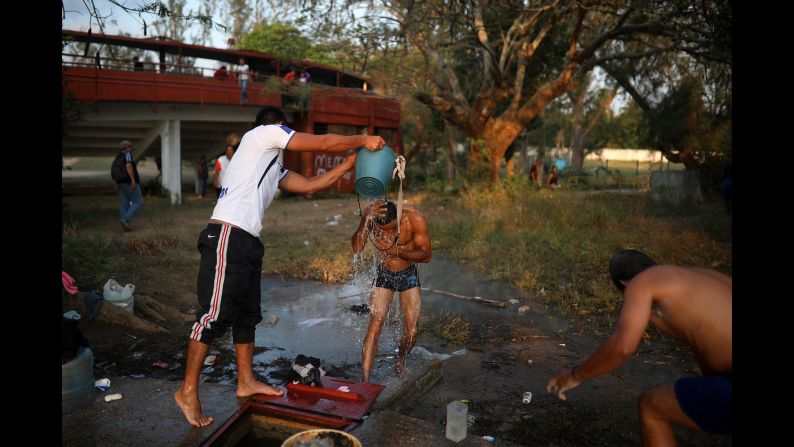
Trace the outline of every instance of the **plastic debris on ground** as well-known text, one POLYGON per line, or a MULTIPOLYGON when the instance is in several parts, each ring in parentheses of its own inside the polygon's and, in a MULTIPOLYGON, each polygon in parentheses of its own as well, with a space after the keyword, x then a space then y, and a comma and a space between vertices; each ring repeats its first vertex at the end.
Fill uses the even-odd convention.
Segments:
POLYGON ((132 355, 132 359, 134 360, 138 360, 142 359, 143 355, 143 353, 141 352, 134 352, 132 355))
POLYGON ((515 304, 519 303, 519 300, 515 299, 511 299, 507 301, 511 304, 515 304))
POLYGON ((109 402, 117 400, 121 400, 123 396, 120 394, 112 394, 104 396, 104 400, 107 402, 109 402))
POLYGON ((522 402, 525 404, 530 404, 531 402, 532 396, 532 392, 525 392, 523 395, 522 402))
POLYGON ((108 378, 104 378, 95 381, 95 388, 98 390, 103 392, 108 390, 110 387, 111 382, 108 378))
POLYGON ((420 346, 416 346, 411 352, 411 354, 415 354, 421 357, 427 357, 442 360, 446 360, 451 357, 463 355, 467 352, 465 348, 454 352, 450 354, 433 353, 420 346))
POLYGON ((518 312, 520 313, 524 313, 528 311, 529 311, 529 306, 527 306, 526 305, 518 308, 518 312))
POLYGON ((159 360, 155 360, 152 364, 152 366, 160 368, 166 369, 170 366, 169 365, 168 363, 158 359, 159 360))
POLYGON ((219 362, 218 356, 214 355, 210 355, 205 358, 204 363, 205 366, 212 366, 219 362))
POLYGON ((73 310, 71 310, 63 314, 63 317, 67 319, 74 320, 79 320, 81 319, 81 315, 77 312, 73 310))
POLYGON ((482 437, 483 439, 489 442, 495 442, 495 437, 486 435, 482 437))
POLYGON ((270 315, 266 321, 267 324, 272 326, 277 324, 279 320, 278 316, 276 315, 270 315))

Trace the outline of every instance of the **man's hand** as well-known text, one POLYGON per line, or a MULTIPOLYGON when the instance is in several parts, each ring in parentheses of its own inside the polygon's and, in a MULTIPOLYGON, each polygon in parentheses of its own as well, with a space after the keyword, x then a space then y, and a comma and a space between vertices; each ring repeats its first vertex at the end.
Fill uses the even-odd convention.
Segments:
POLYGON ((367 150, 371 151, 375 151, 379 150, 383 148, 385 144, 385 142, 382 137, 378 136, 368 136, 365 140, 364 146, 367 150))
POLYGON ((364 213, 363 218, 367 218, 371 216, 372 219, 379 218, 384 218, 387 213, 385 206, 386 201, 382 199, 378 199, 369 204, 364 213))
POLYGON ((567 400, 564 392, 570 389, 572 389, 579 385, 581 382, 573 378, 573 370, 569 369, 560 373, 549 381, 546 388, 547 392, 552 394, 556 394, 559 399, 563 400, 567 400))

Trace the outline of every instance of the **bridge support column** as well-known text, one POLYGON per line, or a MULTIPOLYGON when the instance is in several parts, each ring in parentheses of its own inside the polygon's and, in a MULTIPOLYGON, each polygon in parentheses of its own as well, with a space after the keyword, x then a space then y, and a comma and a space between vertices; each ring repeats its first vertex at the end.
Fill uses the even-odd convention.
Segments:
POLYGON ((182 171, 181 166, 181 153, 180 120, 168 120, 164 126, 164 131, 161 135, 162 180, 162 185, 169 190, 172 204, 181 204, 181 185, 182 181, 181 176, 182 171))

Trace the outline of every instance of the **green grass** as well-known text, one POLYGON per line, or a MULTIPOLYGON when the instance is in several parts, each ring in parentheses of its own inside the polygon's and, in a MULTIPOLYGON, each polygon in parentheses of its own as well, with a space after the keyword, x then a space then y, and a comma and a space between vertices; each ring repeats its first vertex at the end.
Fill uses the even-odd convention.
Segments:
POLYGON ((429 222, 432 239, 448 249, 455 258, 465 260, 493 278, 507 281, 521 292, 558 307, 564 314, 591 323, 593 328, 609 326, 620 306, 621 297, 608 278, 607 264, 611 255, 621 248, 635 248, 645 251, 658 262, 712 268, 731 274, 730 217, 724 215, 719 204, 706 204, 699 210, 670 210, 655 205, 647 195, 585 194, 574 191, 535 191, 528 187, 512 186, 494 191, 481 189, 465 192, 451 202, 445 201, 445 213, 436 216, 429 222))

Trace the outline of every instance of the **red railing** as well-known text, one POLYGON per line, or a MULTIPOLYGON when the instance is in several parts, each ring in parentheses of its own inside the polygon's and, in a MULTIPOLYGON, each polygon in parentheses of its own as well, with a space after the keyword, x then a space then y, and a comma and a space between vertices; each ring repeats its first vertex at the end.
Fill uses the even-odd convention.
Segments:
MULTIPOLYGON (((62 71, 67 89, 73 93, 77 99, 85 101, 140 101, 154 104, 168 102, 228 105, 241 104, 241 88, 235 80, 221 80, 207 77, 179 74, 98 69, 94 67, 63 66, 62 71)), ((281 93, 267 94, 263 92, 264 84, 249 81, 247 88, 248 103, 254 105, 268 105, 281 106, 281 93)))

